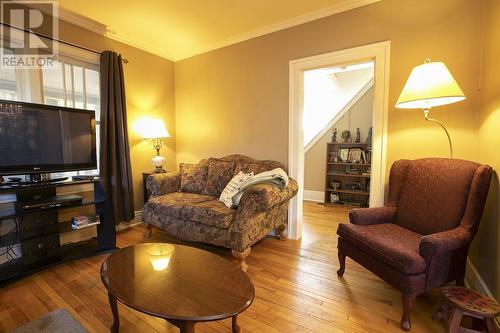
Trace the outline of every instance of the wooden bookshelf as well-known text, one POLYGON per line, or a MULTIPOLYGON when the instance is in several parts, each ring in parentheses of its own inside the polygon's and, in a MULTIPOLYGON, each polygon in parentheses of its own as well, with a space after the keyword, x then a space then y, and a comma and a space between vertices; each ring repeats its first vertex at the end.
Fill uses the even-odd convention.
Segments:
POLYGON ((326 161, 325 192, 324 205, 349 204, 364 207, 368 207, 370 192, 371 149, 371 145, 362 142, 342 143, 329 142, 326 146, 326 161), (352 158, 354 154, 347 153, 346 158, 346 151, 356 153, 361 156, 357 159, 352 158), (342 155, 340 150, 344 150, 342 155))

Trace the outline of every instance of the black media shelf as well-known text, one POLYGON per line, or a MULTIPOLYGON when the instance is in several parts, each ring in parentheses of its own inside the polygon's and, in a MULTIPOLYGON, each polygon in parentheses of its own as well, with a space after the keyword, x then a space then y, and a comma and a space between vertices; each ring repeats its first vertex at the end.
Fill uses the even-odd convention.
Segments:
POLYGON ((83 184, 93 184, 93 198, 85 199, 80 203, 59 207, 55 207, 27 212, 18 212, 14 209, 3 210, 3 215, 0 215, 0 226, 4 223, 11 223, 14 228, 0 236, 0 256, 6 261, 0 264, 0 285, 4 285, 49 267, 77 259, 109 252, 116 249, 116 241, 115 226, 110 205, 106 198, 101 183, 97 180, 79 180, 43 184, 15 186, 11 184, 0 184, 0 193, 10 193, 16 195, 16 201, 43 196, 49 198, 56 195, 58 187, 83 184), (94 237, 61 245, 62 235, 71 236, 80 230, 72 230, 71 221, 58 221, 58 210, 73 209, 91 205, 95 206, 95 214, 99 216, 100 224, 95 225, 96 233, 94 237))

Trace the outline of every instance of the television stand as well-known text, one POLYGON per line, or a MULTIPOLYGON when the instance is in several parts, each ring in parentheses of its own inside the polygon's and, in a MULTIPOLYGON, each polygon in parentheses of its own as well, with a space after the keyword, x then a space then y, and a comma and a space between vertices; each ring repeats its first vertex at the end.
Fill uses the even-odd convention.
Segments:
POLYGON ((56 183, 37 183, 29 185, 8 186, 4 185, 0 186, 0 194, 4 199, 0 208, 0 285, 14 281, 53 265, 114 250, 116 246, 116 236, 111 207, 107 200, 101 183, 97 180, 82 180, 56 183), (97 217, 101 224, 90 225, 86 228, 74 230, 72 226, 72 217, 83 216, 97 217), (38 206, 29 203, 45 203, 38 206), (31 205, 26 209, 26 203, 31 205))

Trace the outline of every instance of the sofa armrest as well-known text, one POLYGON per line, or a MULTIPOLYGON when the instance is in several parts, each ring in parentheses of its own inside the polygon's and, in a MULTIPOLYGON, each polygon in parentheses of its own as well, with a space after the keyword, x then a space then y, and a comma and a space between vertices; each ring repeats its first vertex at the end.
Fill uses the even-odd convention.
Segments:
POLYGON ((352 209, 349 213, 350 222, 357 225, 369 225, 387 223, 392 223, 395 218, 397 209, 395 207, 383 206, 385 207, 362 208, 358 208, 352 209))
POLYGON ((151 196, 155 197, 178 191, 180 187, 180 183, 181 177, 180 172, 167 172, 169 173, 153 174, 147 177, 146 184, 148 190, 151 194, 151 196))
POLYGON ((421 239, 419 247, 420 255, 428 262, 433 258, 435 254, 452 252, 468 246, 472 240, 472 234, 466 229, 459 226, 457 228, 445 231, 424 236, 421 239))
POLYGON ((295 180, 289 178, 289 183, 287 187, 283 188, 273 184, 267 183, 256 184, 246 189, 245 190, 241 198, 238 210, 247 209, 251 209, 258 212, 263 212, 276 205, 289 200, 295 196, 298 190, 297 184, 295 180))

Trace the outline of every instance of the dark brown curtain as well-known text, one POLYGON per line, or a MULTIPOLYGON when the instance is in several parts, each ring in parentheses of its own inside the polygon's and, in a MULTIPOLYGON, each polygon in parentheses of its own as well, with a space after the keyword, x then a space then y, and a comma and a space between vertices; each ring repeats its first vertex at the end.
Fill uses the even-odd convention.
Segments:
POLYGON ((109 201, 112 206, 115 223, 134 219, 133 190, 127 127, 127 116, 122 56, 114 52, 104 51, 101 56, 100 65, 101 116, 100 137, 100 177, 109 201))

